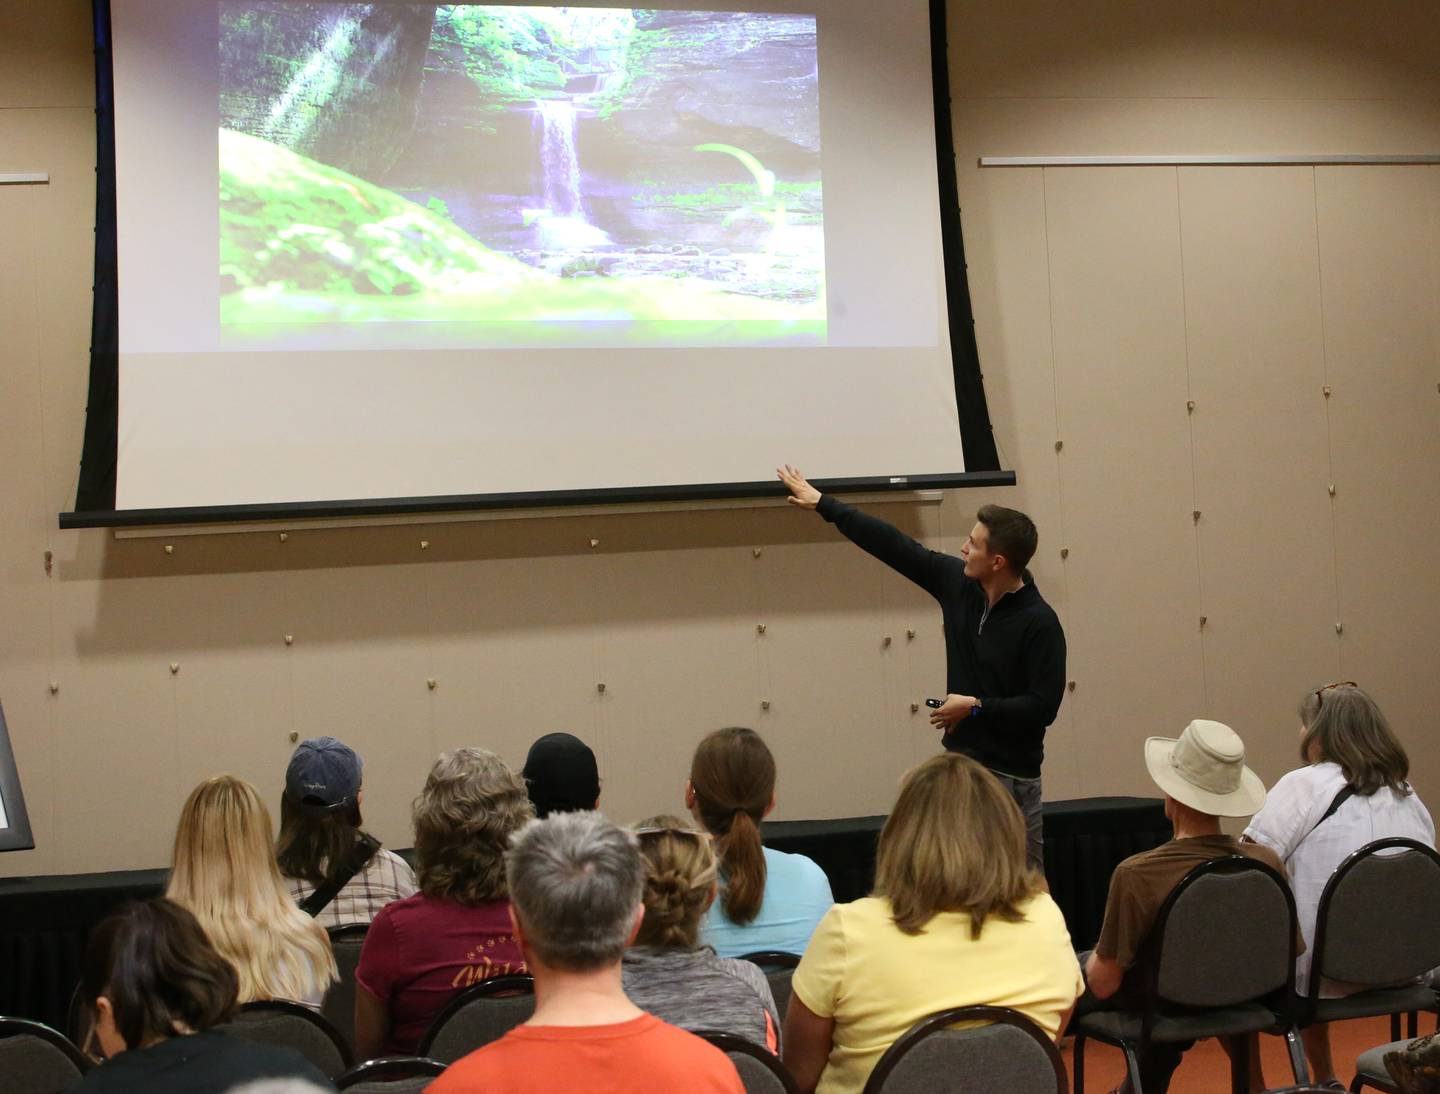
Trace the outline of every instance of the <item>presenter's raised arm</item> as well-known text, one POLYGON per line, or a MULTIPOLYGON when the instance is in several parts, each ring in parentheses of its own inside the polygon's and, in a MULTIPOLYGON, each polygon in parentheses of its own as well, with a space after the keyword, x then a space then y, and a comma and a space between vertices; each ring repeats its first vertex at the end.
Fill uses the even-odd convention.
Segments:
POLYGON ((822 494, 806 480, 798 469, 786 464, 777 469, 777 476, 790 492, 789 503, 808 510, 815 510, 820 501, 822 494))
POLYGON ((865 513, 829 494, 823 494, 806 480, 799 470, 787 464, 777 469, 777 475, 790 491, 789 502, 802 508, 816 510, 850 540, 935 596, 940 597, 947 581, 963 581, 964 562, 960 559, 930 550, 885 521, 865 513))

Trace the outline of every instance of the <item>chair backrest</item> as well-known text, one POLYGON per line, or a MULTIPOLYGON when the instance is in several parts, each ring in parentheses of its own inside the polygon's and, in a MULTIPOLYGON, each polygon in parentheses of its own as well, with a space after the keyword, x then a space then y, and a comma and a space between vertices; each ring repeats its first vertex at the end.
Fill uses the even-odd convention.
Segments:
POLYGON ((74 1084, 92 1065, 70 1041, 57 1031, 40 1023, 24 1019, 0 1017, 0 1084, 7 1094, 59 1094, 74 1084))
POLYGON ((217 1027, 217 1031, 253 1042, 294 1049, 329 1077, 334 1078, 344 1073, 354 1062, 351 1050, 334 1027, 318 1013, 298 1003, 280 1000, 248 1002, 239 1008, 230 1022, 217 1027))
POLYGON ((1348 856, 1329 878, 1318 905, 1311 974, 1307 990, 1310 1000, 1317 998, 1322 977, 1364 985, 1391 984, 1416 977, 1440 964, 1440 882, 1440 854, 1413 839, 1385 838, 1366 845, 1348 856))
POLYGON ((1147 1024, 1159 1001, 1199 1007, 1217 1007, 1249 1002, 1284 987, 1288 1000, 1294 977, 1296 917, 1293 895, 1286 880, 1266 863, 1236 854, 1204 863, 1191 870, 1167 897, 1158 914, 1147 945, 1152 951, 1147 960, 1147 1024))
POLYGON ((777 1056, 748 1040, 733 1034, 716 1031, 698 1031, 697 1035, 724 1051, 735 1066, 747 1094, 798 1094, 798 1089, 793 1078, 777 1056))
POLYGON ((776 1006, 778 1015, 783 1023, 787 1011, 792 989, 791 984, 795 970, 800 960, 799 955, 778 951, 762 951, 745 955, 742 959, 753 963, 761 967, 769 982, 776 1006))
POLYGON ((511 1029, 527 1020, 534 1013, 533 977, 517 974, 494 977, 478 982, 457 994, 436 1017, 419 1044, 417 1054, 449 1064, 480 1047, 497 1040, 511 1029))
POLYGON ((970 1006, 941 1010, 922 1019, 894 1043, 878 1061, 864 1088, 864 1094, 931 1094, 938 1090, 956 1089, 957 1077, 962 1076, 966 1094, 1068 1094, 1069 1085, 1064 1063, 1049 1035, 1024 1015, 1006 1007, 970 1006), (961 1022, 983 1022, 989 1024, 963 1029, 949 1028, 961 1022))
POLYGON ((338 980, 330 986, 323 1001, 321 1013, 338 1031, 347 1045, 354 1047, 355 974, 365 936, 369 928, 369 924, 350 924, 328 930, 338 971, 338 980))
POLYGON ((375 1059, 357 1065, 336 1080, 336 1089, 354 1094, 417 1094, 445 1070, 446 1065, 439 1061, 417 1056, 395 1056, 375 1059))

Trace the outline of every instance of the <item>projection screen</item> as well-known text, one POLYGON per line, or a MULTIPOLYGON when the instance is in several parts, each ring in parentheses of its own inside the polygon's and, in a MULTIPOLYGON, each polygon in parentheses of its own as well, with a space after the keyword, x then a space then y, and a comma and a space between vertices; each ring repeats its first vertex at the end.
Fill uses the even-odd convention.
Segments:
POLYGON ((236 0, 128 0, 112 7, 118 363, 114 509, 176 511, 372 499, 495 497, 772 482, 776 462, 790 461, 821 480, 943 476, 965 472, 951 351, 928 0, 673 3, 662 9, 236 0))

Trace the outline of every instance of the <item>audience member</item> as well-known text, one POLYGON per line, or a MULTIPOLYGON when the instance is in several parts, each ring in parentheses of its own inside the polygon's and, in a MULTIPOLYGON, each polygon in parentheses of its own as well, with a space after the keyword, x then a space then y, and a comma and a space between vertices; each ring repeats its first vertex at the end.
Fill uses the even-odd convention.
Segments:
MULTIPOLYGON (((1388 837, 1406 837, 1434 847, 1435 833, 1431 815, 1407 781, 1409 758, 1373 699, 1352 682, 1332 684, 1307 694, 1300 703, 1300 757, 1305 766, 1284 775, 1272 786, 1263 808, 1254 816, 1241 839, 1271 849, 1288 868, 1301 929, 1307 948, 1312 945, 1319 899, 1330 877, 1348 855, 1371 842, 1388 837)), ((1318 1082, 1335 1078, 1328 1023, 1315 1023, 1302 1031, 1313 1078, 1318 1082)), ((1309 985, 1310 955, 1307 951, 1297 958, 1296 991, 1304 993, 1309 985)), ((1321 985, 1321 997, 1347 995, 1346 985, 1328 982, 1321 985)))
POLYGON ((635 942, 625 954, 622 967, 625 992, 636 1005, 679 1028, 733 1033, 775 1051, 778 1042, 779 1020, 770 986, 762 970, 751 962, 717 956, 712 948, 698 944, 700 921, 716 895, 717 864, 709 835, 689 827, 673 816, 660 816, 644 822, 635 829, 646 868, 643 920, 635 942))
POLYGON ((276 857, 294 900, 327 929, 352 924, 369 924, 384 904, 413 895, 418 890, 412 868, 361 828, 362 764, 355 752, 332 736, 304 740, 295 751, 287 768, 276 857))
POLYGON ((652 1091, 684 1091, 688 1094, 744 1094, 733 1064, 716 1048, 643 1012, 627 998, 622 986, 621 955, 638 928, 644 910, 641 899, 645 871, 633 836, 594 813, 567 813, 531 823, 517 835, 507 858, 515 933, 535 981, 536 1005, 532 1018, 500 1039, 459 1060, 427 1088, 430 1094, 487 1094, 545 1094, 557 1090, 582 1090, 590 1094, 647 1094, 652 1091))
POLYGON ((196 918, 180 905, 162 898, 141 904, 130 904, 111 914, 90 933, 79 994, 91 1013, 94 1035, 107 1062, 89 1072, 72 1090, 84 1094, 221 1091, 251 1080, 270 1078, 307 1079, 325 1089, 334 1089, 324 1075, 293 1049, 250 1043, 212 1030, 230 1017, 236 1005, 238 981, 235 969, 210 943, 196 918))
POLYGON ((510 923, 503 856, 512 834, 533 815, 523 782, 498 756, 480 748, 461 748, 439 756, 412 808, 419 893, 388 904, 378 913, 366 937, 357 969, 355 1036, 357 1055, 362 1059, 391 1054, 412 1054, 432 1020, 456 992, 490 977, 527 971, 510 923))
MULTIPOLYGON (((1165 810, 1175 832, 1171 841, 1124 860, 1113 872, 1100 936, 1084 967, 1089 991, 1079 1004, 1082 1011, 1101 1009, 1096 1000, 1113 1000, 1112 1006, 1133 1007, 1140 1003, 1145 966, 1138 958, 1162 904, 1174 888, 1195 866, 1242 853, 1284 873, 1281 863, 1269 848, 1243 843, 1221 832, 1220 817, 1248 817, 1265 803, 1266 791, 1259 777, 1245 765, 1244 743, 1230 727, 1216 721, 1194 720, 1177 739, 1153 737, 1145 742, 1145 762, 1151 777, 1165 795, 1165 810)), ((1194 1042, 1157 1043, 1148 1044, 1140 1059, 1141 1085, 1146 1094, 1164 1094, 1182 1055, 1194 1042)))
POLYGON ((696 748, 684 799, 694 818, 716 837, 715 849, 721 864, 721 893, 702 921, 701 938, 722 956, 737 957, 765 950, 802 954, 818 922, 834 902, 829 882, 823 871, 807 857, 762 847, 760 822, 775 806, 776 767, 772 754, 758 734, 747 728, 726 728, 708 734, 696 748))
POLYGON ((822 920, 795 973, 784 1030, 784 1058, 802 1091, 857 1094, 885 1050, 922 1017, 941 1009, 982 1003, 1020 1010, 1055 1038, 1083 984, 1066 927, 1039 874, 1027 864, 1026 826, 1018 805, 1004 786, 974 759, 948 752, 922 763, 904 777, 897 801, 880 835, 874 895, 832 908, 822 920))
POLYGON ((561 731, 544 735, 532 743, 522 773, 537 817, 542 819, 554 813, 593 810, 599 807, 600 783, 596 759, 592 750, 575 736, 561 731))
POLYGON ((266 999, 287 999, 318 1008, 337 971, 326 931, 294 904, 274 858, 274 829, 267 809, 252 784, 230 776, 218 776, 198 785, 183 807, 174 847, 173 865, 166 896, 192 912, 219 953, 235 967, 239 977, 238 996, 240 1003, 266 999))

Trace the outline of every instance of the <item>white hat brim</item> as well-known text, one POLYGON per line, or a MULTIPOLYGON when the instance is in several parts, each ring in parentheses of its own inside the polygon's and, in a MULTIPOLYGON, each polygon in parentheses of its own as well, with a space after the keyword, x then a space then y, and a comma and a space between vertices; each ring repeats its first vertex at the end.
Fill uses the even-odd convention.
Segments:
POLYGON ((1151 737, 1145 741, 1145 762, 1151 778, 1166 794, 1183 804, 1205 814, 1227 817, 1248 817, 1259 811, 1266 799, 1266 791, 1262 780, 1247 766, 1243 766, 1238 787, 1229 793, 1219 794, 1197 787, 1180 776, 1171 764, 1171 755, 1178 739, 1151 737))

